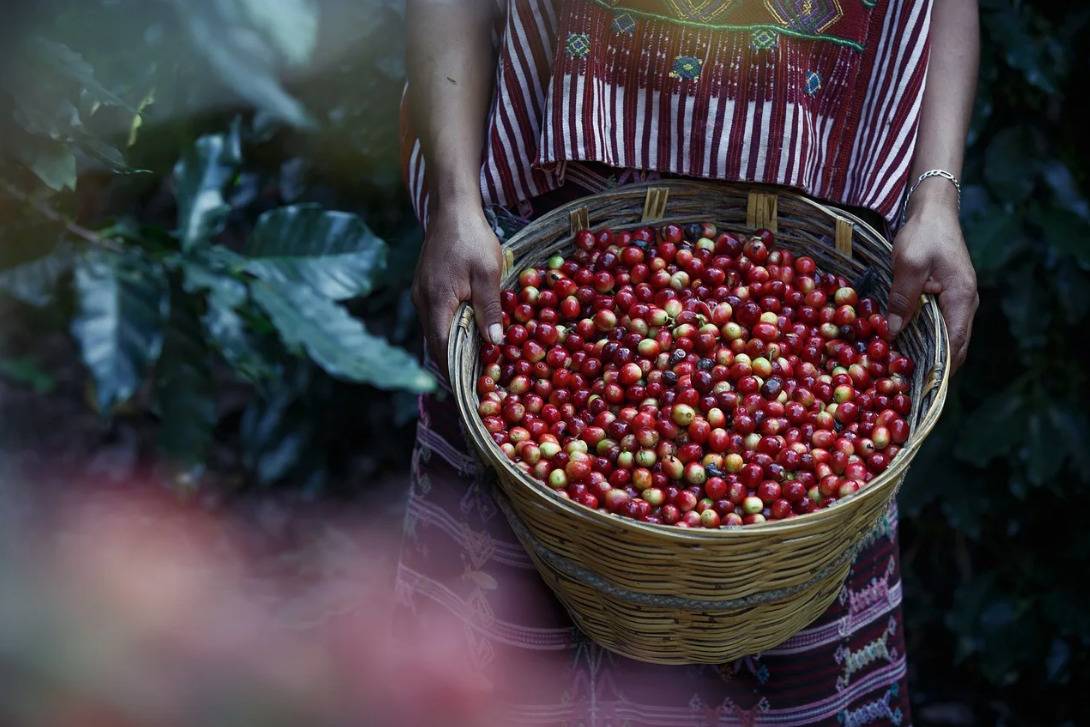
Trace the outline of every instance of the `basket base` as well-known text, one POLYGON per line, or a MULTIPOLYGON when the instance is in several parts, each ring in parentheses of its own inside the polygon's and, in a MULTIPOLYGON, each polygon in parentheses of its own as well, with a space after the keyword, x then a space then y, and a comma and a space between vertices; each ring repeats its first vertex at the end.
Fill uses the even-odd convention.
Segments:
POLYGON ((818 619, 834 602, 850 570, 850 561, 810 587, 783 600, 769 602, 731 611, 703 612, 640 606, 613 598, 585 584, 572 579, 531 554, 539 572, 583 633, 605 649, 638 661, 668 665, 701 664, 722 664, 775 647, 818 619))

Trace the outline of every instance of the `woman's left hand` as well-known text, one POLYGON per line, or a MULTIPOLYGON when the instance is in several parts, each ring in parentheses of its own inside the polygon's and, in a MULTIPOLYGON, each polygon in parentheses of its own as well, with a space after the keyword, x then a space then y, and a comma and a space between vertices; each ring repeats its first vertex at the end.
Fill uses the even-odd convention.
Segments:
POLYGON ((889 297, 889 321, 891 335, 897 335, 914 315, 919 305, 921 292, 937 296, 950 336, 952 366, 955 371, 965 360, 971 335, 973 318, 979 303, 975 272, 962 234, 952 187, 947 188, 936 183, 922 185, 913 196, 906 222, 895 238, 893 256, 894 278, 889 297))

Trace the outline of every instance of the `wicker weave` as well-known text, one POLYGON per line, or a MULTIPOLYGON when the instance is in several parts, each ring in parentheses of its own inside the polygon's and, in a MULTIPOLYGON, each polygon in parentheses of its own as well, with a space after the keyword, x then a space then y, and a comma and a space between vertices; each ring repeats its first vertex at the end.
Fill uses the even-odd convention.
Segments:
MULTIPOLYGON (((479 339, 469 307, 460 308, 452 326, 449 354, 451 382, 468 440, 497 474, 496 499, 540 573, 566 607, 579 627, 602 646, 632 658, 655 663, 720 663, 778 645, 816 619, 835 599, 863 537, 872 530, 895 496, 909 464, 939 417, 948 387, 949 347, 944 322, 934 301, 926 296, 921 310, 897 343, 917 364, 912 384, 911 436, 887 470, 854 495, 814 513, 792 519, 729 529, 687 529, 644 523, 590 509, 562 497, 513 466, 493 442, 478 416, 475 382, 479 372, 479 339)), ((518 270, 572 250, 574 231, 584 228, 632 229, 650 223, 712 221, 724 230, 749 231, 764 226, 776 232, 776 246, 816 258, 821 268, 855 280, 870 268, 876 273, 874 296, 884 304, 891 280, 891 246, 878 232, 853 215, 779 188, 674 181, 628 187, 577 201, 546 214, 522 230, 505 245, 510 263, 501 284, 514 287, 518 270)))

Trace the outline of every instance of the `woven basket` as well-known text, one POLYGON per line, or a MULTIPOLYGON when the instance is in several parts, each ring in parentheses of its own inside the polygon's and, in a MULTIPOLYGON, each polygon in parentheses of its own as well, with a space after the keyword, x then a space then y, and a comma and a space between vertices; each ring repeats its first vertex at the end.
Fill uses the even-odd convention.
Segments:
MULTIPOLYGON (((606 648, 634 659, 662 664, 720 663, 777 646, 822 615, 835 598, 864 539, 888 509, 915 454, 939 417, 948 387, 949 345, 943 320, 934 301, 926 297, 919 313, 897 343, 917 364, 912 384, 911 436, 887 470, 855 494, 826 509, 792 519, 729 529, 687 529, 643 523, 590 509, 562 497, 513 466, 493 442, 477 414, 476 378, 479 374, 479 341, 470 308, 462 307, 454 317, 449 348, 451 383, 468 440, 497 475, 496 500, 541 574, 584 633, 606 648)), ((776 233, 776 246, 816 258, 821 268, 854 280, 870 268, 878 274, 873 295, 884 305, 891 278, 891 244, 858 217, 789 191, 766 187, 673 181, 628 187, 582 199, 548 213, 524 228, 505 245, 508 264, 501 285, 513 288, 519 270, 573 250, 573 234, 581 228, 633 229, 648 224, 713 221, 720 229, 745 232, 764 227, 776 233)))

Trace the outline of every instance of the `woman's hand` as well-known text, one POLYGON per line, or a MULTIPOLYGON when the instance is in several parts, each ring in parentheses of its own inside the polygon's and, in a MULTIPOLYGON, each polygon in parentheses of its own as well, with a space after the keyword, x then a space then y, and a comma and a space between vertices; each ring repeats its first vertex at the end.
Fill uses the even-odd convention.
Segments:
POLYGON ((501 311, 499 299, 499 284, 502 267, 502 252, 498 241, 479 207, 474 209, 473 205, 438 207, 431 216, 415 275, 412 296, 421 318, 430 354, 443 372, 447 374, 447 344, 452 318, 459 304, 464 301, 471 301, 481 336, 494 343, 502 343, 501 311))
POLYGON ((913 197, 906 222, 895 238, 893 255, 894 277, 889 297, 889 321, 891 334, 895 335, 901 331, 918 309, 921 292, 937 296, 950 336, 953 371, 959 368, 966 358, 973 320, 979 302, 975 273, 960 227, 953 188, 939 179, 922 184, 913 197))

